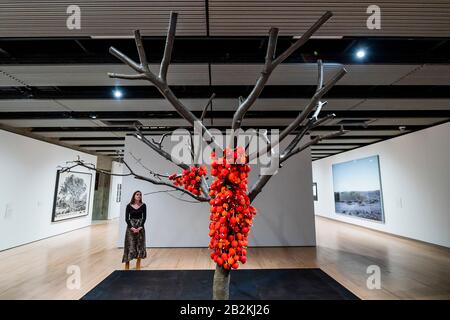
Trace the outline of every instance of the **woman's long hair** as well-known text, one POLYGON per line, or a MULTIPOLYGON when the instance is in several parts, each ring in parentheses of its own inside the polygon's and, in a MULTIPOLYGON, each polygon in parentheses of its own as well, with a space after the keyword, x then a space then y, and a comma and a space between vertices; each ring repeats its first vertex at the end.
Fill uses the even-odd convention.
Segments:
POLYGON ((138 190, 134 192, 131 198, 131 200, 129 204, 131 205, 135 203, 135 196, 137 193, 141 193, 141 197, 140 204, 142 204, 143 203, 142 198, 142 192, 138 190))

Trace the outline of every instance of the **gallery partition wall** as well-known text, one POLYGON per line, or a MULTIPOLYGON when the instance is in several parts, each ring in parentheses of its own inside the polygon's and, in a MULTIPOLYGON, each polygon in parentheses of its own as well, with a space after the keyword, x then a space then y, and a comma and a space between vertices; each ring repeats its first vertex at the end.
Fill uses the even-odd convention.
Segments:
MULTIPOLYGON (((315 246, 315 232, 311 185, 312 179, 311 156, 306 152, 297 157, 293 163, 277 173, 262 195, 255 203, 259 206, 258 217, 254 223, 249 243, 253 246, 315 246)), ((151 213, 148 223, 149 234, 147 241, 149 247, 203 247, 208 241, 208 233, 202 231, 208 229, 209 219, 209 203, 191 203, 185 196, 177 200, 178 195, 165 192, 168 188, 164 186, 154 186, 145 181, 136 179, 132 176, 123 177, 122 194, 130 195, 136 190, 142 191, 144 199, 151 213)), ((145 174, 147 169, 151 164, 152 170, 159 172, 170 172, 178 170, 175 165, 164 160, 157 153, 150 149, 142 147, 142 142, 133 137, 126 137, 125 142, 125 160, 132 164, 132 169, 141 174, 145 174), (133 159, 141 159, 142 164, 134 162, 133 159)), ((120 230, 118 242, 119 247, 123 247, 123 235, 126 227, 124 213, 129 199, 124 199, 121 206, 120 230)), ((250 183, 256 181, 258 172, 256 165, 250 177, 250 183)), ((167 139, 164 143, 166 149, 170 150, 175 143, 167 139)), ((160 140, 160 136, 149 136, 150 139, 160 140)))

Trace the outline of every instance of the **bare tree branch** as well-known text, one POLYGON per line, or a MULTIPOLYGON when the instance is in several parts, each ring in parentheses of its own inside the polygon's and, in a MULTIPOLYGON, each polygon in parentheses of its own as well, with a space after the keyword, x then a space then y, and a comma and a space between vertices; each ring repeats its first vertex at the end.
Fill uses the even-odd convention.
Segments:
MULTIPOLYGON (((316 105, 316 110, 308 122, 293 139, 281 154, 280 159, 280 165, 293 155, 300 152, 313 144, 318 142, 326 137, 330 138, 345 133, 342 128, 341 131, 325 136, 318 137, 300 147, 295 148, 297 145, 308 131, 322 124, 335 116, 334 114, 330 114, 321 119, 317 119, 322 108, 326 103, 322 103, 320 99, 346 72, 344 68, 339 72, 323 87, 324 72, 322 60, 318 60, 318 76, 316 92, 308 105, 299 115, 281 134, 276 144, 278 144, 291 132, 300 125, 316 105)), ((273 175, 261 175, 251 188, 249 194, 250 201, 253 201, 263 188, 266 185, 273 175)), ((264 153, 269 152, 273 148, 269 142, 267 148, 264 153)), ((255 153, 249 156, 250 161, 253 158, 255 153)))
MULTIPOLYGON (((208 108, 214 97, 214 93, 204 108, 199 119, 177 98, 167 83, 167 75, 172 54, 176 30, 177 14, 171 13, 164 52, 158 76, 150 71, 139 31, 134 31, 136 44, 139 55, 140 65, 114 48, 110 48, 110 52, 116 57, 136 71, 137 75, 109 74, 110 77, 126 79, 145 79, 151 82, 177 111, 180 115, 192 125, 198 121, 202 131, 202 136, 207 144, 212 144, 214 148, 222 150, 222 146, 218 145, 209 131, 203 123, 208 108)), ((346 72, 344 68, 340 70, 329 80, 324 84, 323 62, 318 59, 318 75, 316 92, 309 102, 292 123, 283 130, 274 145, 269 144, 260 152, 256 151, 249 155, 248 160, 250 161, 268 152, 295 130, 302 125, 310 113, 316 108, 313 115, 281 155, 280 164, 295 154, 322 140, 343 134, 344 130, 330 134, 319 136, 301 146, 297 146, 301 141, 304 135, 313 128, 322 124, 334 116, 330 115, 323 118, 317 118, 326 102, 319 101, 346 72)), ((232 136, 229 143, 234 143, 238 130, 241 126, 246 113, 256 101, 261 94, 273 70, 284 61, 300 47, 332 16, 332 12, 326 12, 297 40, 286 50, 276 58, 276 50, 278 35, 278 29, 274 28, 270 29, 264 65, 260 75, 250 93, 246 98, 239 97, 239 105, 233 116, 232 125, 232 136)), ((189 169, 188 165, 180 163, 162 148, 163 135, 159 143, 147 139, 138 128, 135 136, 163 157, 184 169, 189 169)), ((263 187, 270 179, 270 175, 260 177, 250 190, 249 196, 252 201, 261 191, 263 187)), ((208 191, 209 187, 206 182, 206 178, 202 177, 201 189, 205 195, 203 199, 208 200, 208 191)), ((163 180, 146 177, 138 177, 138 179, 149 181, 156 184, 165 184, 163 180)), ((179 188, 183 192, 190 194, 186 190, 179 188)), ((193 152, 195 147, 191 145, 191 149, 193 152)), ((190 144, 193 144, 192 135, 190 144)))
POLYGON ((317 60, 318 66, 318 75, 317 86, 316 91, 321 89, 323 87, 324 71, 323 63, 321 59, 319 59, 317 60))
MULTIPOLYGON (((291 152, 301 140, 306 133, 310 130, 322 124, 335 116, 334 114, 330 114, 323 118, 319 120, 318 116, 321 111, 323 106, 327 104, 327 102, 322 103, 319 99, 315 112, 308 122, 301 130, 296 136, 289 144, 282 153, 282 156, 287 154, 291 152)), ((322 88, 323 86, 324 72, 322 60, 319 59, 317 62, 318 66, 318 75, 316 92, 322 88)))
POLYGON ((192 132, 189 132, 190 142, 190 147, 191 159, 194 166, 197 166, 196 159, 195 160, 196 154, 196 153, 194 145, 194 140, 192 132))
POLYGON ((175 192, 178 190, 174 190, 170 189, 168 190, 163 190, 148 192, 144 193, 144 195, 148 195, 160 193, 164 193, 175 192))
POLYGON ((248 195, 251 202, 255 199, 257 195, 261 192, 263 188, 271 178, 273 176, 271 175, 260 175, 258 179, 255 183, 251 188, 248 195))
POLYGON ((212 102, 215 97, 215 93, 213 93, 209 99, 207 103, 203 109, 200 119, 201 122, 203 122, 207 112, 208 107, 212 104, 212 102))
MULTIPOLYGON (((189 170, 189 165, 185 164, 180 161, 173 159, 171 155, 162 149, 162 142, 163 136, 161 139, 160 144, 156 144, 148 140, 139 129, 140 128, 136 127, 136 132, 134 135, 136 138, 140 140, 163 157, 183 169, 189 170)), ((204 194, 204 198, 208 200, 210 199, 209 192, 209 186, 204 176, 202 176, 201 182, 200 186, 204 194)))
MULTIPOLYGON (((253 89, 246 99, 240 104, 233 117, 232 128, 233 132, 240 128, 243 119, 245 114, 248 110, 255 102, 261 93, 272 72, 273 68, 271 68, 272 63, 275 51, 276 50, 275 45, 277 41, 278 33, 278 28, 271 28, 269 32, 269 38, 265 61, 263 69, 253 89)), ((230 142, 233 143, 234 132, 230 142)))
POLYGON ((299 126, 312 110, 317 104, 321 97, 327 93, 347 72, 343 66, 322 88, 317 91, 307 106, 303 110, 295 120, 285 129, 281 132, 280 136, 279 141, 281 141, 289 134, 299 126))
POLYGON ((167 34, 164 52, 162 60, 160 67, 159 78, 165 83, 167 83, 167 74, 171 58, 173 47, 175 36, 178 13, 172 12, 170 14, 170 19, 169 26, 167 34))
MULTIPOLYGON (((334 137, 339 136, 348 132, 342 129, 340 131, 329 134, 328 135, 318 136, 314 139, 308 142, 301 146, 294 149, 289 153, 283 157, 280 157, 280 167, 283 162, 287 160, 292 156, 304 150, 310 146, 319 142, 320 140, 334 137)), ((257 195, 261 192, 263 188, 274 175, 259 175, 258 179, 250 189, 249 193, 249 197, 251 202, 255 199, 257 195)))
POLYGON ((181 168, 184 169, 189 169, 188 165, 183 163, 177 159, 172 158, 172 156, 167 152, 146 138, 141 131, 137 130, 138 131, 132 135, 144 143, 163 157, 169 161, 175 164, 181 168))
POLYGON ((79 166, 104 174, 112 176, 133 176, 135 179, 147 181, 153 184, 158 185, 162 185, 170 187, 190 196, 191 197, 200 202, 205 202, 209 201, 209 198, 201 196, 196 195, 183 188, 174 185, 173 183, 164 181, 159 179, 155 179, 148 177, 143 176, 135 173, 127 163, 123 160, 123 164, 127 167, 130 172, 125 174, 114 174, 109 171, 96 168, 94 164, 88 164, 83 161, 79 159, 72 162, 76 164, 70 168, 73 168, 79 166))
POLYGON ((129 153, 137 164, 138 164, 147 171, 148 171, 148 173, 158 178, 158 179, 165 178, 169 178, 170 174, 162 174, 154 172, 153 170, 149 168, 143 163, 141 158, 137 158, 133 153, 129 152, 129 153))
MULTIPOLYGON (((276 144, 279 144, 284 139, 301 124, 312 110, 317 104, 321 97, 329 91, 335 83, 341 79, 347 72, 343 66, 322 88, 318 90, 312 98, 309 103, 297 117, 294 121, 289 124, 287 128, 286 128, 280 133, 279 138, 276 144)), ((269 144, 261 151, 253 152, 249 157, 249 161, 250 161, 266 153, 274 147, 276 147, 269 144)))
MULTIPOLYGON (((61 173, 67 172, 71 170, 69 169, 71 169, 78 166, 78 164, 75 164, 69 167, 65 167, 59 166, 58 167, 61 173)), ((75 161, 67 161, 66 163, 69 164, 67 163, 72 163, 75 161)))
MULTIPOLYGON (((332 13, 328 11, 320 18, 293 44, 285 51, 274 60, 275 53, 278 34, 278 28, 271 28, 269 34, 269 38, 264 67, 251 93, 238 108, 234 115, 232 125, 232 130, 233 132, 240 127, 245 114, 254 103, 261 93, 273 70, 301 46, 328 20, 332 17, 332 13)), ((230 143, 233 143, 234 139, 230 139, 230 143)))
POLYGON ((206 198, 202 196, 198 196, 194 194, 183 188, 174 185, 174 184, 167 182, 159 180, 156 180, 151 178, 138 175, 133 176, 135 179, 147 181, 153 184, 158 185, 162 185, 170 187, 190 196, 200 202, 205 202, 209 201, 209 198, 206 198))
POLYGON ((312 125, 310 129, 312 129, 319 126, 328 121, 336 117, 337 116, 333 113, 331 113, 322 118, 315 120, 312 125))
POLYGON ((129 75, 112 73, 108 73, 109 77, 114 78, 118 78, 131 80, 140 79, 145 79, 151 82, 184 119, 186 119, 192 126, 198 120, 202 131, 202 138, 204 131, 205 135, 204 140, 209 144, 213 144, 214 147, 220 150, 223 148, 215 142, 214 137, 199 119, 178 99, 168 85, 167 80, 167 75, 171 57, 175 35, 177 19, 177 13, 171 12, 169 25, 163 59, 161 62, 159 75, 157 76, 149 69, 141 36, 139 31, 134 31, 135 40, 141 63, 140 65, 113 47, 110 48, 110 53, 139 73, 135 75, 129 75))
POLYGON ((90 170, 93 170, 100 173, 112 176, 119 176, 121 177, 134 175, 135 174, 131 171, 128 173, 121 174, 117 173, 113 173, 110 171, 96 168, 94 164, 84 162, 83 160, 78 160, 67 162, 68 163, 73 163, 75 164, 69 167, 61 167, 61 172, 70 172, 71 169, 77 167, 82 167, 86 168, 90 170))
POLYGON ((269 37, 268 46, 265 59, 265 65, 269 67, 275 57, 277 41, 278 37, 279 29, 277 28, 271 28, 269 31, 269 37))
POLYGON ((138 64, 130 58, 125 55, 112 46, 109 50, 110 53, 114 56, 120 60, 125 64, 129 66, 137 72, 140 73, 144 72, 144 71, 139 64, 138 64))
POLYGON ((161 137, 159 142, 156 142, 152 137, 152 142, 158 146, 158 147, 162 149, 162 145, 163 141, 165 138, 167 136, 171 134, 169 131, 168 133, 164 133, 161 137))
POLYGON ((303 127, 300 131, 288 145, 285 149, 280 155, 287 154, 292 151, 301 140, 307 132, 311 129, 313 121, 309 121, 307 125, 303 127))
POLYGON ((202 176, 201 178, 201 182, 200 186, 202 190, 203 193, 208 200, 212 199, 211 198, 209 194, 210 187, 207 181, 206 180, 205 176, 202 176))
POLYGON ((143 70, 145 72, 150 72, 146 56, 145 50, 143 44, 142 38, 139 30, 135 30, 134 33, 136 46, 138 51, 140 62, 141 66, 140 64, 141 70, 143 70))
MULTIPOLYGON (((197 162, 200 155, 201 147, 201 142, 199 142, 199 150, 195 150, 195 145, 193 136, 191 132, 190 133, 191 151, 192 161, 194 166, 198 168, 199 166, 197 162)), ((201 176, 200 186, 202 190, 202 191, 205 195, 205 197, 210 198, 209 193, 209 185, 206 180, 205 176, 201 176)))
POLYGON ((135 74, 131 75, 114 73, 108 73, 108 75, 110 78, 114 78, 132 80, 143 80, 147 79, 145 75, 143 74, 135 74))
POLYGON ((304 136, 307 133, 314 128, 335 117, 335 114, 329 114, 321 119, 315 120, 314 116, 309 120, 307 124, 296 136, 289 144, 281 154, 281 156, 282 156, 291 152, 301 140, 304 136))
POLYGON ((276 59, 273 62, 273 67, 275 67, 286 59, 294 52, 306 42, 320 27, 332 17, 332 12, 328 11, 318 19, 301 37, 276 59))
MULTIPOLYGON (((136 132, 132 135, 136 137, 136 138, 140 140, 163 157, 183 169, 189 170, 189 165, 183 163, 174 158, 168 153, 162 149, 162 143, 164 136, 161 139, 159 143, 155 143, 154 138, 152 142, 147 139, 137 126, 135 126, 136 132)), ((205 177, 203 175, 200 186, 204 194, 204 198, 208 200, 210 199, 209 192, 209 186, 207 182, 205 177)), ((150 171, 147 167, 146 169, 150 171)))
POLYGON ((252 133, 252 134, 249 140, 245 146, 245 151, 247 154, 248 148, 253 140, 255 136, 258 136, 258 132, 254 129, 251 129, 252 133))
POLYGON ((310 141, 301 146, 297 147, 294 149, 289 153, 285 155, 280 157, 280 163, 282 163, 289 159, 292 156, 302 151, 312 145, 317 143, 322 140, 325 139, 333 138, 344 134, 348 132, 348 131, 342 129, 339 131, 335 132, 325 135, 320 135, 316 137, 310 141))
MULTIPOLYGON (((309 120, 307 124, 301 130, 296 136, 289 144, 282 153, 282 154, 286 154, 290 152, 301 140, 306 133, 312 128, 313 124, 317 119, 317 117, 321 110, 323 105, 319 99, 314 115, 309 119, 309 120)), ((323 66, 322 60, 319 59, 317 62, 318 66, 318 72, 317 85, 316 92, 322 88, 323 86, 324 71, 323 66)))

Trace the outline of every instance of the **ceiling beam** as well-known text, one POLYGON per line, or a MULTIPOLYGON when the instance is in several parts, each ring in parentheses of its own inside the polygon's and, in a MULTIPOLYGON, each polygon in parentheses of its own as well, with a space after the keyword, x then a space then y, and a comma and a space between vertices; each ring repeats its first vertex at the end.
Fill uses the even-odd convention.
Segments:
MULTIPOLYGON (((304 62, 304 57, 318 58, 316 54, 325 61, 347 64, 356 62, 352 48, 356 44, 363 43, 366 48, 374 48, 365 59, 364 63, 392 63, 403 64, 450 63, 450 57, 449 47, 445 41, 449 38, 397 37, 345 37, 341 39, 311 39, 298 51, 302 54, 295 54, 288 58, 284 63, 293 63, 304 62), (389 48, 388 52, 382 48, 389 48)), ((137 58, 133 39, 93 39, 85 37, 69 37, 53 38, 37 37, 29 38, 0 38, 0 47, 10 55, 0 55, 0 64, 63 64, 112 63, 116 62, 108 52, 108 47, 112 45, 122 52, 129 52, 132 58, 137 58)), ((177 36, 176 42, 177 50, 173 51, 172 62, 177 63, 264 63, 265 47, 260 44, 267 40, 267 36, 243 36, 223 37, 207 36, 177 36)), ((144 37, 144 46, 151 49, 152 54, 148 57, 149 63, 159 63, 164 51, 165 37, 144 37)), ((277 46, 281 51, 292 44, 292 36, 279 36, 277 46)), ((206 27, 209 28, 209 10, 205 9, 206 27)), ((205 7, 209 1, 205 0, 205 7)))
POLYGON ((85 153, 90 154, 95 156, 99 156, 99 154, 67 143, 65 143, 56 138, 45 137, 31 132, 27 129, 20 128, 8 126, 3 124, 0 124, 0 130, 3 130, 20 135, 48 143, 66 148, 85 153))
MULTIPOLYGON (((38 111, 40 112, 31 111, 29 112, 0 112, 0 119, 38 119, 42 120, 59 119, 91 119, 95 118, 96 120, 107 119, 137 120, 142 119, 181 119, 180 115, 173 111, 75 111, 38 111)), ((450 118, 450 104, 448 110, 329 110, 331 111, 324 110, 324 114, 333 113, 336 115, 335 119, 362 119, 366 118, 370 119, 389 118, 403 118, 407 119, 414 118, 450 118)), ((262 119, 292 119, 296 117, 299 111, 294 110, 290 111, 263 110, 261 111, 248 111, 245 118, 262 119)), ((216 119, 232 119, 234 111, 223 111, 215 110, 206 112, 206 118, 213 116, 216 119)), ((201 115, 201 111, 191 111, 198 117, 201 115)))
POLYGON ((95 140, 102 141, 123 141, 126 139, 123 137, 61 137, 57 140, 62 141, 74 141, 78 140, 83 141, 91 141, 95 140))
MULTIPOLYGON (((32 132, 133 132, 136 130, 132 127, 93 127, 33 127, 32 132)), ((363 131, 399 131, 399 125, 370 125, 366 127, 359 127, 351 126, 351 132, 361 131, 363 134, 363 131)), ((142 132, 150 132, 159 131, 163 128, 168 131, 179 129, 193 130, 191 126, 167 126, 161 127, 159 126, 142 127, 142 132)), ((332 125, 328 126, 324 125, 311 130, 312 134, 316 131, 334 131, 339 130, 341 126, 332 125)), ((254 128, 257 129, 282 129, 285 127, 279 126, 274 126, 262 125, 260 126, 241 126, 245 130, 254 128)), ((427 125, 408 125, 406 130, 419 130, 428 127, 427 125)), ((219 125, 215 128, 224 130, 229 129, 228 125, 221 126, 219 125)), ((356 137, 354 136, 347 135, 344 137, 356 137)), ((340 139, 345 136, 339 136, 340 139)), ((392 135, 391 133, 386 135, 392 135)), ((373 137, 378 137, 377 135, 373 137)))
MULTIPOLYGON (((324 99, 420 99, 450 99, 450 85, 436 86, 430 85, 336 85, 325 95, 324 99)), ((21 86, 0 86, 0 99, 27 99, 31 97, 35 99, 113 99, 112 93, 116 87, 112 86, 38 86, 28 86, 29 92, 25 95, 21 86)), ((212 93, 216 93, 216 98, 225 98, 236 99, 240 96, 248 96, 253 86, 239 85, 221 85, 205 86, 196 85, 188 86, 177 86, 171 86, 172 91, 181 99, 194 98, 201 98, 208 99, 212 93)), ((260 99, 277 98, 289 99, 298 98, 310 99, 317 87, 313 85, 266 85, 260 99)), ((124 99, 162 99, 160 92, 153 86, 123 86, 124 99)))

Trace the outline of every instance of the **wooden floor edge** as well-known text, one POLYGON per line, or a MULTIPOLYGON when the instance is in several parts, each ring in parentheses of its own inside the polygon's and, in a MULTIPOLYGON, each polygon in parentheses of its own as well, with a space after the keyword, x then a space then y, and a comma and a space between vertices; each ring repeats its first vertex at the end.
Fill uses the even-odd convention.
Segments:
POLYGON ((420 244, 425 245, 432 246, 445 251, 449 251, 450 253, 450 247, 448 247, 441 245, 429 242, 400 235, 381 230, 379 230, 363 226, 349 222, 336 219, 325 216, 323 216, 319 214, 315 214, 316 217, 328 220, 335 222, 338 222, 366 230, 368 230, 379 233, 385 235, 391 236, 402 240, 406 240, 419 243, 420 244))

